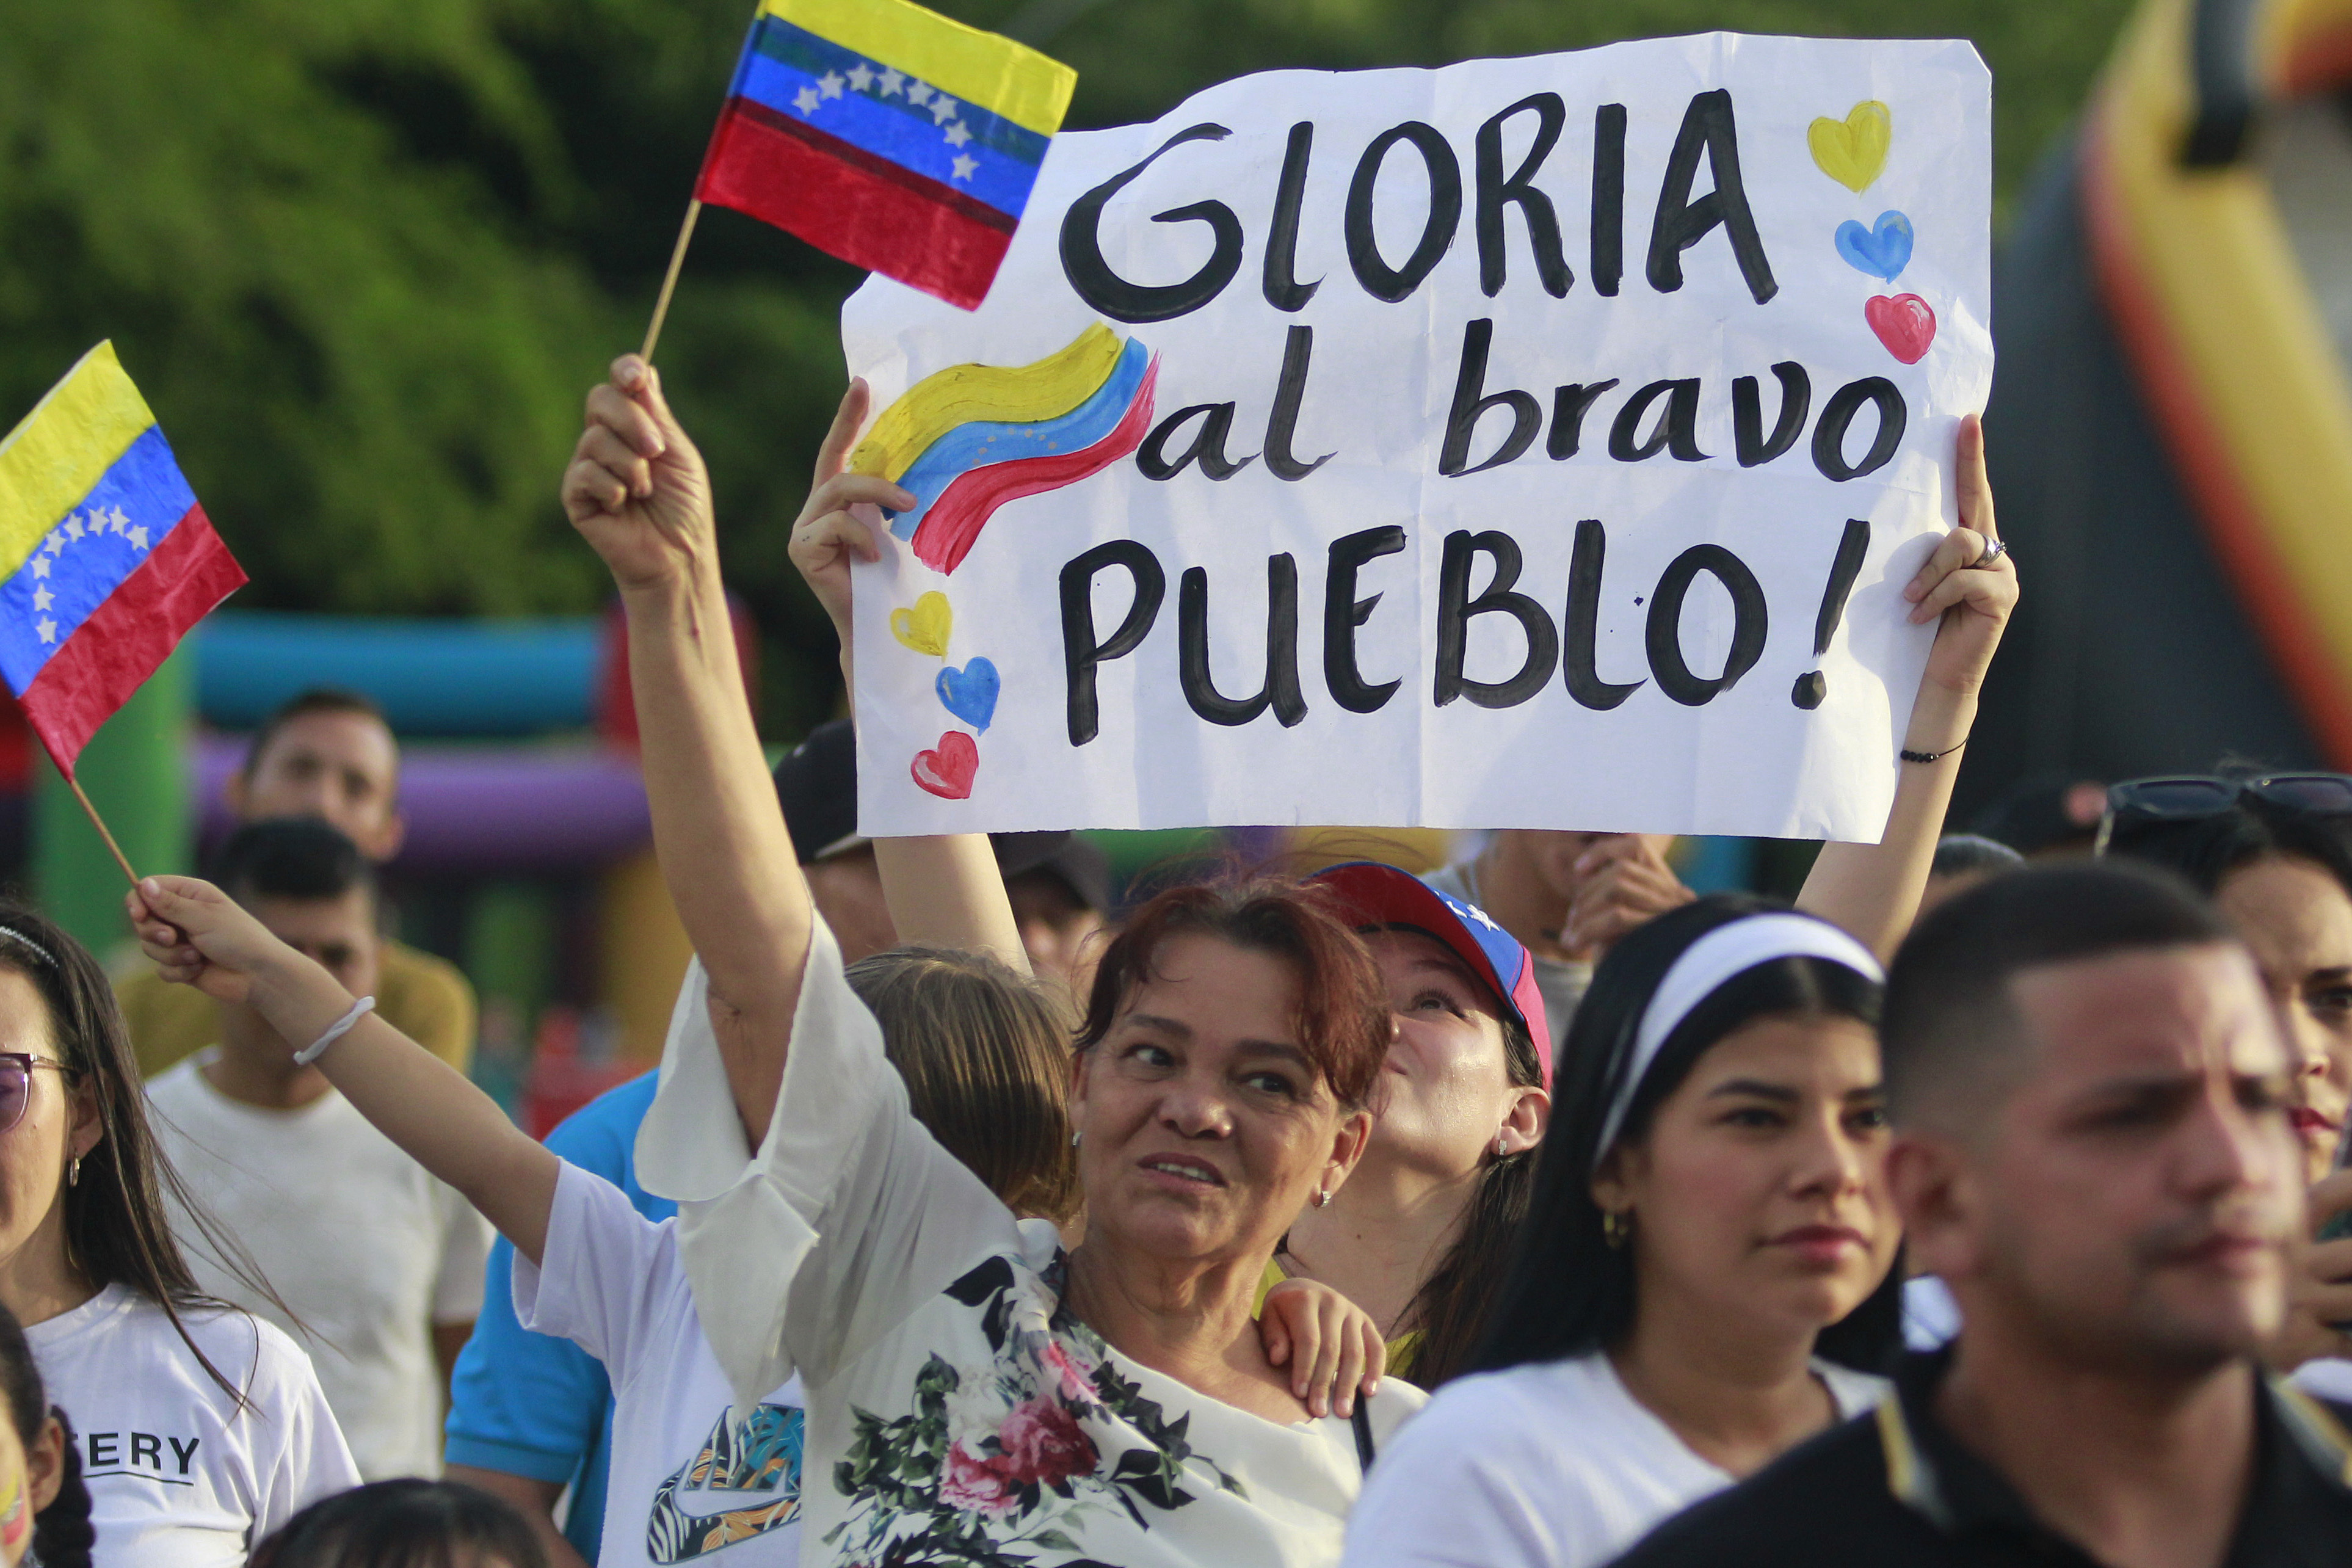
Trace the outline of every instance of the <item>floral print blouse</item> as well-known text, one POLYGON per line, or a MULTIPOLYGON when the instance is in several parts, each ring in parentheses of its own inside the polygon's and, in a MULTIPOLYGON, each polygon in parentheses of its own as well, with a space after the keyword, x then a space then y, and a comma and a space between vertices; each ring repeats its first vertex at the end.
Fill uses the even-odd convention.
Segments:
MULTIPOLYGON (((639 1138, 639 1180, 682 1203, 678 1241, 706 1332, 744 1408, 797 1371, 807 1394, 802 1561, 876 1568, 937 1563, 1003 1568, 1303 1568, 1339 1562, 1345 1518, 1363 1481, 1357 1432, 1339 1417, 1282 1426, 1209 1397, 1120 1355, 1062 1308, 1063 1255, 1050 1224, 1018 1220, 914 1121, 873 1018, 843 980, 836 944, 820 923, 811 945, 782 1092, 761 1149, 748 1155, 708 1019, 706 980, 695 966, 674 1015, 659 1093, 639 1138)), ((1391 1379, 1367 1405, 1376 1445, 1426 1398, 1420 1391, 1391 1379)))

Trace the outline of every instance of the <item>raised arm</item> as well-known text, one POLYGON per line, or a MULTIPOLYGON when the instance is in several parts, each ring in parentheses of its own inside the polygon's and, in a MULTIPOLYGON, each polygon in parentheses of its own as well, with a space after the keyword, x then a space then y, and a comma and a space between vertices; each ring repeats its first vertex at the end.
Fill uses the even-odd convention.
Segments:
MULTIPOLYGON (((330 1047, 316 1063, 335 1088, 377 1129, 435 1175, 459 1192, 535 1265, 542 1256, 561 1160, 514 1125, 492 1100, 460 1073, 372 1012, 330 1047)), ((147 877, 126 902, 145 954, 159 963, 166 979, 190 984, 220 1002, 251 1004, 293 1052, 315 1041, 352 1006, 354 999, 321 965, 296 952, 213 885, 189 877, 147 877)))
POLYGON ((1985 464, 1982 424, 1973 414, 1963 418, 1957 439, 1956 460, 1960 525, 1947 536, 1906 590, 1914 625, 1942 617, 1901 748, 1908 752, 1938 756, 1937 762, 1903 762, 1886 831, 1878 845, 1831 843, 1824 846, 1796 901, 1799 908, 1837 922, 1887 959, 1909 929, 1924 890, 1986 673, 2020 591, 2013 562, 2005 552, 1982 567, 1974 564, 1999 535, 1985 464))
POLYGON ((585 428, 561 488, 566 514, 612 570, 627 616, 631 676, 658 859, 670 894, 709 981, 713 1028, 750 1143, 763 1137, 782 1079, 812 931, 812 910, 744 693, 718 563, 710 487, 703 460, 667 406, 655 370, 632 354, 615 362, 610 381, 589 393, 585 428))
MULTIPOLYGON (((877 863, 895 930, 901 941, 986 951, 1026 974, 1032 969, 989 841, 984 835, 970 834, 876 839, 877 863)), ((912 500, 878 477, 848 473, 845 468, 871 402, 866 382, 853 380, 818 456, 810 496, 793 531, 790 556, 835 624, 845 690, 855 693, 851 562, 877 560, 879 547, 871 525, 850 510, 856 502, 898 504, 912 500)))

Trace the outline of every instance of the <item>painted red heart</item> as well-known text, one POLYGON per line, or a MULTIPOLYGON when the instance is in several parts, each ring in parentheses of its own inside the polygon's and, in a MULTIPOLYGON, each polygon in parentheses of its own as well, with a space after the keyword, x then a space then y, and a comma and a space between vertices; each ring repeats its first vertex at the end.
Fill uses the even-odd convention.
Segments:
POLYGON ((1937 318, 1928 304, 1916 294, 1872 297, 1865 301, 1864 313, 1869 325, 1889 353, 1906 365, 1917 363, 1930 348, 1937 331, 1937 318))
POLYGON ((943 733, 936 749, 919 752, 909 768, 914 780, 923 790, 946 799, 960 800, 970 795, 979 762, 978 749, 972 737, 959 731, 943 733))

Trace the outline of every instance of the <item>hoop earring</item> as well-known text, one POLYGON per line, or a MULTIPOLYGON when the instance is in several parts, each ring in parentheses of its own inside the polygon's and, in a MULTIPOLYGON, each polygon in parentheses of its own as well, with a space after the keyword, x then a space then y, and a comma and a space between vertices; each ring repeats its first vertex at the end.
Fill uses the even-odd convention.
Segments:
POLYGON ((79 1173, 81 1163, 81 1156, 76 1155, 70 1159, 68 1170, 68 1187, 78 1186, 79 1173))
POLYGON ((1603 1237, 1606 1244, 1611 1249, 1623 1249, 1630 1237, 1632 1225, 1630 1215, 1623 1211, 1603 1210, 1601 1217, 1603 1237))
POLYGON ((1316 1197, 1316 1205, 1318 1209, 1328 1207, 1332 1200, 1333 1194, 1328 1189, 1318 1189, 1316 1197))

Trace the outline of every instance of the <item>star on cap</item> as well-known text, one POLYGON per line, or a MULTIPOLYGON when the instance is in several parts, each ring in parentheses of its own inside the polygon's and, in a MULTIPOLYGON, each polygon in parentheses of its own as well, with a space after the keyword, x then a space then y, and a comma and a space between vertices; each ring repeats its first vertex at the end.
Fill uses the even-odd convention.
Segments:
POLYGON ((821 94, 814 86, 803 86, 793 98, 794 107, 805 116, 813 113, 821 100, 821 94))
POLYGON ((841 97, 845 80, 840 73, 829 71, 818 80, 817 85, 823 97, 827 100, 841 97))
POLYGON ((850 88, 862 95, 871 89, 877 74, 866 63, 861 60, 845 74, 850 88))
POLYGON ((945 132, 945 139, 950 147, 961 149, 971 139, 970 132, 960 120, 949 123, 945 132))
POLYGON ((929 105, 936 124, 941 124, 954 116, 958 106, 953 99, 944 94, 939 94, 929 105))
POLYGON ((57 630, 56 623, 46 616, 36 625, 41 642, 46 645, 54 643, 57 630))
POLYGON ((894 68, 887 68, 881 72, 878 79, 881 94, 887 97, 899 95, 907 79, 904 73, 894 68))
POLYGON ((973 176, 977 167, 976 161, 968 155, 960 154, 951 162, 952 177, 958 180, 968 180, 973 176))

